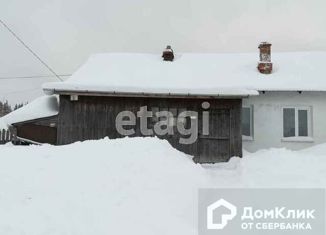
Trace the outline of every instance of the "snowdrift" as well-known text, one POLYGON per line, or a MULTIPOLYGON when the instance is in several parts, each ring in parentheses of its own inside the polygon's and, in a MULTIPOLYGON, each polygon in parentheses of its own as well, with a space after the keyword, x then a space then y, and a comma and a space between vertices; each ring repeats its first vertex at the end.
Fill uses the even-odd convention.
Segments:
POLYGON ((124 138, 126 139, 90 141, 59 147, 47 145, 40 146, 16 147, 9 144, 0 147, 0 234, 74 234, 78 235, 131 234, 153 235, 174 234, 197 234, 197 189, 203 187, 326 187, 326 145, 303 151, 295 152, 284 149, 263 150, 253 154, 246 153, 243 159, 233 158, 227 163, 203 166, 194 164, 191 157, 172 148, 168 142, 154 138, 124 138))

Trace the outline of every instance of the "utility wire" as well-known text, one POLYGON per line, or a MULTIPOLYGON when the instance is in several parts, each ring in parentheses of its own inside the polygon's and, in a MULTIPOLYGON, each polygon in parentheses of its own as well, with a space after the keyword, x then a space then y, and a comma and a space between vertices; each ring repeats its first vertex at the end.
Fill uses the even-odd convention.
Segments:
MULTIPOLYGON (((23 79, 27 79, 42 78, 47 78, 54 77, 54 75, 37 75, 33 76, 24 76, 8 77, 0 77, 0 80, 8 80, 23 79)), ((61 74, 57 76, 64 77, 68 77, 72 75, 70 74, 61 74)))
POLYGON ((0 23, 17 39, 28 51, 44 65, 53 75, 61 81, 63 81, 63 79, 56 73, 55 72, 52 68, 43 61, 31 48, 25 44, 23 40, 18 37, 13 30, 11 30, 0 18, 0 23))

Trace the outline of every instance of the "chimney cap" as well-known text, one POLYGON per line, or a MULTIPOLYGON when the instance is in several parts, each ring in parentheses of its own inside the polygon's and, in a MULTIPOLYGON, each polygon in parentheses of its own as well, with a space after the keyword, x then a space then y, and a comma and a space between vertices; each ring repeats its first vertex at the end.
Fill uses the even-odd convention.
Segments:
POLYGON ((166 49, 164 49, 162 56, 164 61, 173 61, 174 59, 174 53, 172 48, 169 44, 168 46, 167 44, 166 49))
POLYGON ((267 47, 272 45, 272 44, 266 41, 260 43, 258 48, 263 47, 267 47))

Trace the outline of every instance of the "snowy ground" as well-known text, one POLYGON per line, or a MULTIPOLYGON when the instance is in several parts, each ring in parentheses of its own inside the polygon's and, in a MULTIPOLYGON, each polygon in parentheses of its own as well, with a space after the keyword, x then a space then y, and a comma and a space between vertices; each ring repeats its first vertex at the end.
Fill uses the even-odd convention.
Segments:
POLYGON ((170 147, 167 142, 153 138, 127 138, 127 139, 91 141, 58 147, 46 145, 42 146, 16 147, 10 145, 0 146, 0 234, 31 234, 35 235, 70 234, 76 235, 129 234, 155 235, 168 234, 196 234, 197 189, 201 187, 326 187, 326 144, 298 152, 280 149, 263 150, 252 154, 246 153, 244 159, 232 158, 229 163, 204 166, 194 164, 190 157, 170 147))

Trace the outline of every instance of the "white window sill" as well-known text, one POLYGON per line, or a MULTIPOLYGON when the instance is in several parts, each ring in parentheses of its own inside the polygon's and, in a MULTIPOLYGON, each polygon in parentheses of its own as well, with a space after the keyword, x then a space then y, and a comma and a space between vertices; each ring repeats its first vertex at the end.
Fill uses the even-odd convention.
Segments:
POLYGON ((314 139, 311 137, 283 137, 282 140, 282 142, 305 142, 309 143, 314 142, 314 139))
POLYGON ((244 136, 243 134, 242 139, 244 141, 252 141, 255 139, 251 136, 244 136))

